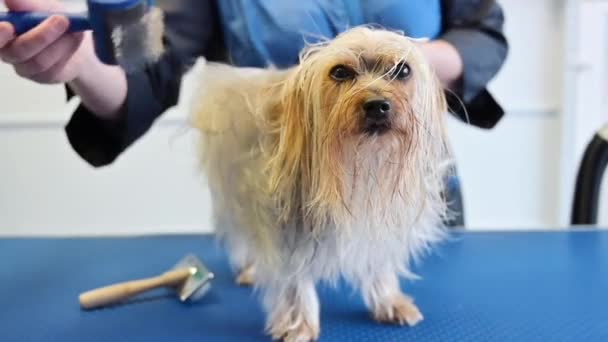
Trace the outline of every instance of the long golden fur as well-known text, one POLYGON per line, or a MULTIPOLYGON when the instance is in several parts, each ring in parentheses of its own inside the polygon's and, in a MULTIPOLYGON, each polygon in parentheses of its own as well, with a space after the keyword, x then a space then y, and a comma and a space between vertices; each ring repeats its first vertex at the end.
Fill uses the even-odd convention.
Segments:
POLYGON ((414 42, 401 34, 358 26, 329 41, 310 46, 302 54, 298 65, 286 70, 241 68, 209 63, 204 66, 192 111, 192 122, 201 134, 200 152, 202 168, 207 176, 213 199, 215 224, 219 236, 227 243, 234 266, 244 271, 239 280, 253 283, 262 290, 268 314, 267 330, 273 337, 293 341, 315 340, 319 333, 318 301, 314 288, 317 280, 334 281, 341 275, 358 287, 376 320, 414 324, 422 318, 412 301, 400 291, 397 275, 413 276, 408 270, 408 262, 442 237, 441 223, 445 213, 445 204, 441 196, 447 151, 443 116, 447 110, 442 87, 414 42), (380 130, 370 125, 363 107, 371 99, 383 99, 392 105, 388 118, 380 130), (331 76, 338 65, 347 69, 353 76, 342 81, 331 76), (398 79, 404 64, 412 71, 408 78, 398 79))

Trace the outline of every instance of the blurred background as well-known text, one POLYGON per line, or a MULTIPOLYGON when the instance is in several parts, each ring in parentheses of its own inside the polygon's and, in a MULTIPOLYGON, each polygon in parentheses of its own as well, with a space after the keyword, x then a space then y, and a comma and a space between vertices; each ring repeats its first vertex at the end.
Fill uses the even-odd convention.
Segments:
MULTIPOLYGON (((508 113, 495 129, 486 131, 470 127, 450 118, 449 131, 456 154, 462 183, 467 227, 473 230, 540 229, 561 229, 568 225, 576 170, 585 146, 595 131, 608 121, 607 99, 608 81, 608 1, 538 0, 534 1, 502 0, 506 21, 506 33, 511 46, 506 65, 489 86, 508 113)), ((165 114, 146 135, 109 167, 94 169, 77 156, 66 139, 64 126, 77 102, 67 102, 64 88, 60 86, 42 86, 17 78, 9 67, 0 63, 0 218, 0 235, 84 235, 198 232, 211 230, 210 203, 204 179, 197 173, 192 136, 186 129, 184 120, 191 79, 184 80, 183 103, 165 114)), ((608 226, 608 181, 604 181, 599 224, 608 226)), ((82 1, 66 1, 75 8, 81 7, 82 1)))

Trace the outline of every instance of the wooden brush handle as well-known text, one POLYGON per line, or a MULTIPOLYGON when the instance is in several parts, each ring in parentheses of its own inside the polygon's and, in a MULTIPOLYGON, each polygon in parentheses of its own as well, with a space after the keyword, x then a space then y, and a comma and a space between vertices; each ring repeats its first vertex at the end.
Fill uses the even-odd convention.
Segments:
POLYGON ((147 291, 162 287, 174 287, 185 281, 191 274, 189 267, 170 271, 156 277, 125 282, 107 286, 82 293, 79 297, 80 306, 84 309, 90 309, 120 302, 147 291))

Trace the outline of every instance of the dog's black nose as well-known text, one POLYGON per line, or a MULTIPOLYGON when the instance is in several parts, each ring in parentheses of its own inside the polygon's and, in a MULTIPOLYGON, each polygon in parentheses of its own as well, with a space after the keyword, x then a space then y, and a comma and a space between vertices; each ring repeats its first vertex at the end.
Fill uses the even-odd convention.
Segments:
POLYGON ((373 120, 382 120, 386 119, 391 111, 391 105, 389 101, 385 99, 375 99, 367 101, 363 104, 363 108, 367 117, 373 120))

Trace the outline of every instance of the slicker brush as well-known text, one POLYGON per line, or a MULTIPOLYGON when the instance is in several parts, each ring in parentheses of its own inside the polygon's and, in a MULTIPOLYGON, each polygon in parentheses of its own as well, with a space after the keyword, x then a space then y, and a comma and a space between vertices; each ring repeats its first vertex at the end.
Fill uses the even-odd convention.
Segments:
POLYGON ((0 21, 6 21, 12 24, 18 36, 30 30, 52 15, 63 15, 70 21, 69 32, 92 31, 95 49, 98 58, 105 64, 122 66, 127 72, 141 68, 147 63, 156 61, 163 54, 163 34, 164 28, 162 11, 154 5, 152 0, 87 0, 87 11, 83 13, 19 12, 12 11, 0 13, 0 21))

